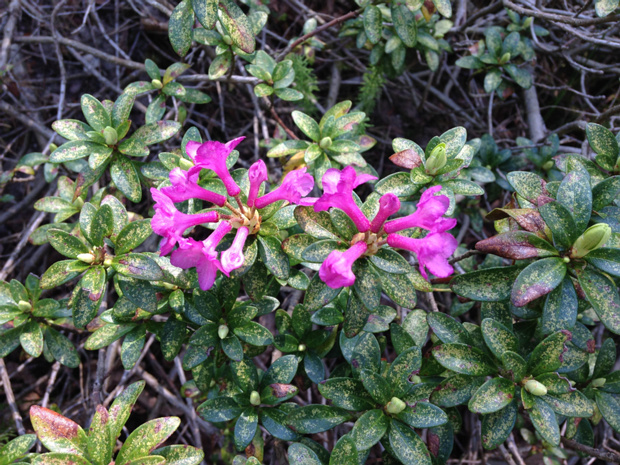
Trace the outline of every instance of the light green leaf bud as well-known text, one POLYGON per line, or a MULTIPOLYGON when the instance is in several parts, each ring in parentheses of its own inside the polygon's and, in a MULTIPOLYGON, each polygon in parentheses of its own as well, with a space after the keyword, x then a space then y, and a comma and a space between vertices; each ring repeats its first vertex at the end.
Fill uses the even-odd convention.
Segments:
POLYGON ((161 81, 158 79, 153 79, 151 82, 152 85, 157 89, 162 89, 163 85, 161 81))
POLYGON ((509 61, 511 57, 511 55, 509 52, 505 52, 500 59, 500 63, 505 63, 509 61))
POLYGON ((218 334, 219 338, 223 340, 224 339, 228 336, 229 332, 229 327, 223 324, 218 327, 218 334))
POLYGON ((446 153, 445 144, 442 143, 435 147, 432 151, 425 164, 426 172, 430 175, 434 175, 446 165, 447 159, 446 153))
POLYGON ((18 303, 18 305, 19 309, 23 312, 26 312, 31 310, 32 306, 29 302, 22 300, 21 299, 18 303))
POLYGON ((528 381, 527 381, 525 385, 525 389, 532 394, 536 396, 542 396, 547 394, 547 389, 543 384, 538 381, 532 379, 528 381))
POLYGON ((392 397, 392 398, 388 403, 386 406, 386 411, 391 414, 395 415, 403 411, 406 407, 406 403, 400 399, 396 397, 392 397))
POLYGON ((256 391, 252 391, 250 395, 250 403, 255 406, 256 406, 260 405, 261 401, 261 399, 260 394, 256 391))
POLYGON ((306 345, 304 344, 299 344, 298 347, 298 351, 300 352, 304 352, 306 349, 306 345))
POLYGON ((572 258, 580 258, 585 256, 592 251, 603 246, 608 241, 611 236, 612 231, 610 226, 603 223, 599 223, 588 228, 574 243, 570 254, 572 258))
POLYGON ((319 146, 323 149, 328 149, 331 147, 332 143, 332 139, 329 137, 323 137, 320 142, 319 146))
POLYGON ((595 388, 599 388, 604 386, 606 382, 606 379, 604 378, 599 378, 595 379, 591 382, 591 386, 595 388))
POLYGON ((94 255, 91 253, 82 253, 77 255, 77 259, 85 263, 93 263, 95 259, 94 255))
POLYGON ((117 144, 118 140, 118 136, 117 131, 113 128, 109 126, 103 130, 103 134, 105 141, 108 146, 112 146, 117 144))

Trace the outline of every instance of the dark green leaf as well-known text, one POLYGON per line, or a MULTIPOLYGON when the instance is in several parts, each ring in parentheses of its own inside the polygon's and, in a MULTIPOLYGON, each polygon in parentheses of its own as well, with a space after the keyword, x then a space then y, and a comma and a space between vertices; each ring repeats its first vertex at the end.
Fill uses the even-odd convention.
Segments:
POLYGON ((255 40, 251 25, 248 19, 240 8, 231 0, 219 0, 219 7, 218 11, 220 20, 236 46, 245 52, 249 54, 253 53, 255 49, 255 40))
POLYGON ((392 420, 390 425, 389 434, 389 443, 397 458, 405 465, 431 465, 431 460, 430 455, 424 443, 417 434, 404 424, 396 420, 392 420))
POLYGON ((491 375, 495 373, 496 369, 490 359, 481 351, 474 347, 463 344, 444 344, 433 348, 433 354, 436 360, 444 367, 458 373, 478 376, 491 375))
POLYGON ((513 381, 503 378, 492 378, 480 387, 471 398, 468 405, 470 411, 481 414, 486 414, 496 412, 504 408, 514 399, 515 393, 515 385, 513 381))
POLYGON ((579 282, 588 300, 603 324, 610 331, 616 334, 620 334, 620 297, 616 285, 606 276, 596 271, 592 267, 588 266, 578 276, 579 282))
POLYGON ((516 307, 521 307, 538 298, 549 293, 561 283, 566 273, 566 263, 560 258, 551 257, 538 260, 531 264, 521 271, 514 284, 511 295, 512 302, 516 307))
POLYGON ((326 431, 350 419, 351 415, 346 411, 336 407, 325 405, 308 405, 294 409, 288 414, 287 421, 288 426, 298 433, 303 434, 314 434, 326 431))
POLYGON ((483 447, 488 450, 493 450, 503 443, 508 437, 512 431, 516 422, 518 410, 518 405, 515 400, 503 409, 491 414, 482 416, 482 439, 483 447))
POLYGON ((487 302, 496 302, 507 300, 510 296, 513 284, 518 275, 524 269, 520 266, 507 266, 509 267, 491 268, 487 268, 456 276, 451 280, 450 285, 453 291, 459 295, 473 300, 487 302))

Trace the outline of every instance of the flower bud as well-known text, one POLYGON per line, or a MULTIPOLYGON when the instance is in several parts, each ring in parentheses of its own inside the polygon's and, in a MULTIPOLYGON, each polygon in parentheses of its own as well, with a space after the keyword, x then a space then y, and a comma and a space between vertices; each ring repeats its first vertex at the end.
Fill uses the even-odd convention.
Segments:
POLYGON ((304 344, 299 344, 298 347, 298 351, 300 352, 304 352, 306 349, 306 345, 304 344))
POLYGON ((591 386, 594 388, 599 388, 604 386, 606 382, 606 379, 604 378, 599 378, 595 379, 591 382, 591 386))
POLYGON ((437 174, 445 165, 447 161, 446 151, 445 148, 445 144, 440 144, 432 150, 431 154, 427 160, 425 167, 428 174, 433 175, 437 174))
POLYGON ((223 340, 224 339, 228 336, 229 332, 229 327, 223 324, 218 327, 218 337, 223 340))
POLYGON ((591 251, 601 247, 608 241, 611 236, 612 231, 610 226, 603 223, 599 223, 588 228, 574 243, 571 252, 571 257, 576 258, 580 258, 585 256, 591 251))
POLYGON ((320 142, 319 146, 323 149, 328 149, 331 147, 332 143, 332 139, 329 137, 323 137, 320 142))
POLYGON ((232 45, 233 42, 232 41, 231 37, 228 35, 224 35, 223 37, 223 41, 228 45, 232 45))
POLYGON ((89 263, 90 264, 94 262, 95 258, 93 254, 91 253, 82 253, 77 255, 77 259, 85 263, 89 263))
POLYGON ((536 396, 542 396, 547 394, 547 389, 543 384, 538 381, 532 379, 528 381, 527 381, 525 385, 525 389, 532 394, 536 396))
POLYGON ((252 391, 250 395, 250 404, 256 406, 260 405, 261 401, 261 399, 260 394, 256 391, 252 391))
POLYGON ((157 89, 162 89, 163 86, 161 81, 158 79, 153 79, 151 82, 152 85, 157 89))
POLYGON ((422 382, 421 377, 417 375, 413 375, 410 379, 412 384, 418 384, 422 382))
POLYGON ((31 310, 32 306, 29 302, 22 300, 21 299, 18 303, 18 305, 19 309, 23 312, 26 312, 31 310))
POLYGON ((396 415, 401 412, 406 408, 406 403, 400 399, 396 397, 392 397, 392 398, 388 403, 385 408, 388 413, 396 415))
POLYGON ((542 169, 544 170, 547 170, 551 169, 554 165, 554 161, 550 160, 548 161, 542 165, 542 169))
POLYGON ((118 141, 118 137, 117 132, 114 128, 108 126, 103 130, 103 134, 105 141, 106 145, 111 146, 115 145, 118 141))
POLYGON ((509 52, 505 52, 500 59, 500 63, 505 63, 509 61, 511 57, 511 55, 509 52))

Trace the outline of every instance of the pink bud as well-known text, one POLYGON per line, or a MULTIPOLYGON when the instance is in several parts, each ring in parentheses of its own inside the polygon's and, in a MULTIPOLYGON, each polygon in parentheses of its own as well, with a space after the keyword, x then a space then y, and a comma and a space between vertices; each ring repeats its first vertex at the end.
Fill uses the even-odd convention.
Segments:
POLYGON ((392 193, 387 193, 382 196, 379 201, 379 210, 371 223, 371 232, 378 233, 386 220, 390 216, 395 213, 400 209, 400 201, 396 195, 392 193))
POLYGON ((222 268, 228 273, 239 268, 243 265, 245 258, 244 259, 243 248, 249 233, 248 228, 244 226, 238 229, 234 240, 231 246, 221 254, 221 260, 222 268))
POLYGON ((249 168, 248 173, 249 180, 250 186, 248 196, 247 204, 249 207, 253 207, 261 185, 264 182, 268 180, 267 168, 265 164, 262 160, 258 160, 249 168))
POLYGON ((353 285, 356 278, 352 271, 353 263, 365 253, 368 245, 364 242, 357 242, 346 251, 342 252, 335 250, 330 253, 321 266, 319 272, 320 279, 324 282, 331 288, 336 289, 353 285))

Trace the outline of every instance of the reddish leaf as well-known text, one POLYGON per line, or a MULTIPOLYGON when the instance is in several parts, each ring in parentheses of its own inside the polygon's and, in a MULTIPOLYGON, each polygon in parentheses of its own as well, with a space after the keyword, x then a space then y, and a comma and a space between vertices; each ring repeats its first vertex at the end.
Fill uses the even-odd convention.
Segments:
POLYGON ((412 169, 422 165, 422 161, 420 157, 414 149, 408 149, 401 151, 394 154, 389 157, 392 162, 398 166, 408 169, 412 169))

